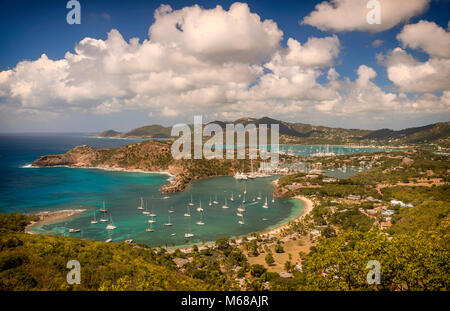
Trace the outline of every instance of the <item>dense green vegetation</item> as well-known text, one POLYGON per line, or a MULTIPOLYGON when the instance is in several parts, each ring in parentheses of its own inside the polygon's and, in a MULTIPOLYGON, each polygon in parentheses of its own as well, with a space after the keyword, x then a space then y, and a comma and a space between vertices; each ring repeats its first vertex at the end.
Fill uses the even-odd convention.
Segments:
POLYGON ((411 234, 395 234, 391 240, 386 236, 375 231, 364 233, 356 231, 349 231, 336 237, 322 239, 309 255, 305 259, 302 276, 300 278, 305 280, 297 289, 335 290, 448 290, 450 285, 450 252, 448 243, 450 236, 449 219, 434 230, 421 230, 411 234), (366 266, 369 260, 378 260, 381 265, 381 285, 370 285, 365 281, 368 270, 366 266))
MULTIPOLYGON (((277 237, 266 238, 254 233, 254 239, 243 239, 239 244, 225 237, 217 240, 214 247, 193 247, 191 254, 177 250, 170 254, 164 249, 152 249, 142 245, 96 242, 82 239, 26 234, 22 231, 31 218, 17 214, 8 215, 0 214, 0 289, 9 290, 231 290, 450 290, 450 192, 449 178, 450 165, 446 157, 420 149, 413 153, 385 153, 341 156, 322 162, 329 167, 340 167, 343 163, 356 166, 361 160, 371 164, 374 168, 345 179, 324 182, 324 176, 311 177, 301 173, 284 176, 278 182, 277 192, 286 196, 305 195, 316 201, 312 212, 301 220, 295 221, 277 237), (300 237, 312 243, 309 252, 300 252, 301 268, 296 267, 291 251, 285 243, 285 237, 292 241, 300 237), (82 267, 82 284, 69 286, 65 280, 68 270, 65 266, 70 259, 78 259, 82 267), (366 280, 368 260, 378 260, 381 265, 381 285, 369 285, 366 280), (287 277, 270 271, 275 266, 293 274, 287 277), (402 201, 402 205, 390 204, 393 199, 402 201), (274 258, 278 256, 286 256, 281 263, 274 258), (177 267, 179 260, 185 261, 182 266, 177 267), (349 194, 360 196, 348 199, 349 194), (386 210, 394 214, 383 215, 386 210), (255 264, 256 257, 263 259, 255 264)), ((182 160, 180 166, 185 169, 180 175, 187 184, 192 178, 220 175, 248 166, 247 161, 203 160, 196 161, 182 160)), ((104 155, 111 158, 119 155, 129 163, 135 161, 133 157, 139 147, 132 145, 119 152, 104 155)), ((170 165, 157 156, 149 161, 161 161, 160 165, 170 165)), ((151 143, 142 143, 144 147, 152 147, 151 143)), ((160 148, 167 148, 168 144, 161 143, 160 148)), ((317 165, 318 159, 310 159, 317 165)))
POLYGON ((23 215, 16 214, 10 215, 0 214, 1 231, 0 236, 0 290, 198 290, 219 289, 214 283, 208 284, 177 272, 171 259, 163 252, 159 252, 142 245, 130 245, 123 243, 107 243, 74 238, 26 234, 21 231, 30 219, 23 215), (66 267, 67 261, 77 259, 81 265, 81 284, 69 285, 66 281, 66 276, 69 271, 66 267))

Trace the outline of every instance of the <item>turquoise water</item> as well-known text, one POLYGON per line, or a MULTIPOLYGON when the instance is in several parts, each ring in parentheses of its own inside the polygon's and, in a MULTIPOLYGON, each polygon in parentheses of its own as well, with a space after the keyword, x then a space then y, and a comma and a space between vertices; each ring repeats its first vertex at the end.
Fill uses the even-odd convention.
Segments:
POLYGON ((280 152, 289 153, 293 153, 294 155, 308 157, 314 154, 319 153, 330 153, 332 152, 337 155, 353 154, 357 153, 374 152, 386 151, 387 152, 395 151, 395 149, 386 149, 374 147, 362 147, 354 146, 332 145, 327 146, 323 145, 284 145, 280 144, 279 148, 280 152))
POLYGON ((160 187, 168 181, 169 175, 111 171, 90 169, 58 167, 48 168, 33 168, 28 166, 40 155, 62 153, 78 145, 86 144, 96 147, 115 147, 140 141, 136 139, 103 139, 87 137, 81 134, 16 134, 12 135, 0 135, 0 211, 5 213, 22 212, 28 213, 66 209, 87 209, 84 214, 58 223, 36 226, 32 230, 41 233, 82 237, 98 240, 107 240, 106 223, 90 224, 94 214, 102 205, 103 199, 117 229, 110 231, 113 241, 122 241, 129 238, 153 246, 169 244, 184 245, 186 240, 183 235, 188 232, 196 235, 190 239, 190 243, 214 240, 222 236, 238 236, 265 229, 283 222, 301 213, 302 205, 297 200, 277 199, 272 203, 272 186, 270 182, 274 177, 240 182, 231 177, 221 177, 202 180, 194 183, 185 192, 168 195, 166 199, 159 191, 160 187), (137 208, 141 195, 157 217, 153 227, 155 232, 146 232, 149 217, 143 214, 137 208), (247 204, 245 204, 244 225, 239 224, 236 209, 241 201, 237 196, 243 192, 244 184, 247 184, 247 204), (196 209, 201 199, 204 210, 204 226, 195 225, 200 216, 196 209), (263 209, 261 200, 253 202, 252 198, 261 194, 263 201, 267 195, 269 202, 269 209, 263 209), (195 205, 191 210, 191 217, 183 217, 192 194, 195 205), (163 226, 168 219, 168 209, 175 210, 171 215, 172 227, 163 226), (216 196, 220 204, 213 207, 208 206, 210 195, 214 200, 216 196), (229 209, 221 209, 226 196, 228 200, 229 209), (80 233, 68 233, 69 228, 81 229, 80 233), (237 201, 229 201, 232 191, 237 201))
MULTIPOLYGON (((185 233, 192 233, 196 236, 189 238, 189 243, 213 241, 222 236, 239 236, 274 226, 298 215, 302 209, 302 205, 299 201, 291 199, 275 199, 271 202, 273 189, 270 181, 276 177, 246 181, 238 181, 231 177, 221 177, 202 180, 194 183, 185 192, 166 195, 159 193, 158 189, 168 179, 166 175, 101 171, 93 169, 65 169, 72 171, 75 181, 90 180, 91 186, 105 181, 105 176, 109 180, 108 184, 103 184, 101 188, 95 187, 96 192, 84 192, 69 203, 61 204, 52 208, 87 208, 88 212, 63 222, 33 227, 34 232, 86 237, 96 240, 105 240, 109 237, 106 228, 107 223, 90 224, 95 212, 98 219, 101 214, 98 210, 103 199, 117 229, 110 231, 110 237, 115 241, 122 241, 129 238, 152 246, 165 245, 186 245, 185 233), (152 218, 144 214, 136 208, 140 202, 140 195, 148 207, 148 211, 157 215, 153 224, 153 232, 144 231, 151 225, 147 221, 152 218), (239 224, 240 217, 236 216, 237 210, 242 201, 245 187, 247 190, 244 217, 244 224, 239 224), (196 210, 202 201, 204 226, 195 223, 200 220, 200 213, 196 210), (192 196, 194 207, 189 207, 191 217, 184 217, 192 196), (80 233, 67 233, 68 228, 82 229, 80 233), (169 210, 174 210, 170 215, 170 221, 174 225, 170 227, 163 225, 168 222, 169 210), (269 209, 262 209, 266 195, 268 197, 269 209), (210 199, 215 200, 217 195, 218 204, 208 205, 210 199), (229 209, 222 209, 226 198, 229 209), (232 193, 236 201, 230 200, 232 193), (261 199, 256 199, 259 194, 261 199)), ((79 188, 75 184, 73 189, 79 188)))
MULTIPOLYGON (((303 208, 301 202, 293 199, 275 199, 272 204, 272 180, 278 177, 261 178, 245 181, 238 181, 231 177, 220 177, 201 180, 194 183, 183 193, 164 195, 159 192, 160 187, 168 181, 169 175, 110 171, 95 169, 80 169, 60 167, 48 168, 33 168, 28 166, 38 157, 47 154, 62 153, 78 145, 86 144, 98 148, 116 147, 140 141, 139 139, 105 139, 88 137, 84 134, 18 134, 0 135, 0 211, 5 213, 22 212, 27 213, 65 209, 87 209, 85 213, 58 223, 35 226, 33 230, 41 233, 76 236, 98 240, 105 240, 109 237, 106 223, 91 224, 94 215, 104 202, 117 228, 109 231, 113 241, 122 241, 129 238, 152 246, 165 245, 186 245, 185 233, 193 233, 194 237, 189 239, 190 243, 213 241, 222 236, 239 236, 273 227, 297 216, 303 208), (137 209, 141 197, 143 197, 151 212, 157 214, 152 232, 145 232, 150 218, 137 209), (247 190, 243 224, 238 223, 241 218, 235 215, 243 197, 244 184, 247 190), (195 224, 200 220, 200 213, 195 210, 202 201, 204 226, 195 224), (191 217, 184 216, 192 195, 195 206, 190 209, 191 217), (173 226, 169 227, 164 225, 168 220, 169 209, 175 211, 170 215, 173 226), (211 197, 213 201, 217 197, 218 205, 208 206, 211 197), (261 208, 267 195, 269 208, 261 208), (67 233, 70 228, 82 230, 78 233, 67 233), (226 197, 230 209, 222 209, 226 197), (233 193, 235 198, 234 202, 229 199, 233 193), (261 196, 260 200, 255 198, 261 196)), ((325 147, 292 146, 293 149, 307 154, 321 151, 325 147)), ((360 152, 368 150, 356 148, 345 152, 360 152)))

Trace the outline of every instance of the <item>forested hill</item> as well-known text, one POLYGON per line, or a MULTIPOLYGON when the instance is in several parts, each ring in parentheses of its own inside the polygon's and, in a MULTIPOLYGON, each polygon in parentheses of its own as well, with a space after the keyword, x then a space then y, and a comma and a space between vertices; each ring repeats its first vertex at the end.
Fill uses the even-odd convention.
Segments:
MULTIPOLYGON (((271 124, 278 124, 281 139, 281 143, 299 143, 322 144, 335 144, 358 143, 366 144, 371 143, 387 144, 391 143, 402 144, 437 142, 441 140, 448 140, 450 136, 450 122, 444 122, 432 124, 420 127, 416 127, 399 130, 383 129, 377 130, 353 129, 337 128, 276 120, 269 117, 261 118, 242 118, 232 121, 217 121, 209 122, 220 125, 224 130, 227 123, 244 125, 253 124, 257 126, 261 124, 267 124, 269 129, 271 124)), ((170 138, 171 126, 166 127, 161 125, 149 125, 141 127, 122 133, 112 130, 108 130, 100 133, 96 136, 103 137, 129 138, 133 137, 144 138, 170 138)))

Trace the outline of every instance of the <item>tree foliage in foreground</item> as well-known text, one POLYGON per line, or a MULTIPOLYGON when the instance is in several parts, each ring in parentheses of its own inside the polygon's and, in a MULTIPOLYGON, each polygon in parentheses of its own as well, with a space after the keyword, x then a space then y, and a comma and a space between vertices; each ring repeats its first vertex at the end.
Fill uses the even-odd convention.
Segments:
POLYGON ((328 238, 323 238, 305 260, 303 270, 306 274, 306 281, 297 289, 326 290, 448 290, 450 286, 450 251, 448 243, 450 239, 450 216, 435 230, 420 230, 412 234, 397 234, 390 238, 380 232, 372 231, 366 233, 358 232, 347 232, 336 237, 328 238), (365 278, 370 270, 365 267, 370 260, 378 260, 381 265, 381 285, 368 285, 365 278))
POLYGON ((0 290, 200 290, 217 289, 213 282, 209 285, 200 280, 189 277, 175 270, 174 263, 167 254, 139 245, 130 245, 123 243, 107 243, 75 238, 40 235, 31 235, 20 232, 27 223, 27 217, 22 215, 10 215, 0 214, 1 229, 0 234, 0 290), (66 280, 66 276, 69 271, 66 267, 68 260, 78 260, 81 265, 81 285, 69 285, 66 280))

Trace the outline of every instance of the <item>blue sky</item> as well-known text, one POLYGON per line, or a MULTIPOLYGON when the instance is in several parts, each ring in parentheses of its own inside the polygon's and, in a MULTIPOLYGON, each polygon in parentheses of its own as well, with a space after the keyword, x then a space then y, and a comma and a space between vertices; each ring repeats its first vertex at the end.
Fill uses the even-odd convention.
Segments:
MULTIPOLYGON (((50 60, 56 61, 64 58, 67 51, 75 54, 74 46, 86 37, 105 40, 110 29, 117 29, 125 41, 135 37, 139 38, 140 42, 148 38, 149 27, 155 23, 154 12, 162 3, 158 1, 121 1, 81 0, 81 25, 69 25, 66 21, 66 1, 42 1, 1 0, 0 5, 0 72, 9 70, 14 71, 17 64, 24 60, 35 61, 45 53, 50 60)), ((377 32, 321 30, 318 26, 300 25, 299 21, 310 14, 321 1, 246 1, 251 12, 256 14, 263 20, 272 19, 283 33, 280 43, 282 49, 287 49, 287 38, 292 38, 304 45, 310 37, 325 38, 335 35, 339 41, 339 54, 333 59, 333 65, 316 68, 323 74, 317 77, 317 83, 324 85, 328 82, 326 73, 332 66, 343 81, 346 77, 352 81, 358 80, 358 68, 362 65, 372 68, 377 74, 370 80, 384 92, 402 93, 412 100, 424 94, 431 94, 440 98, 447 88, 432 88, 424 92, 414 92, 399 89, 400 85, 387 76, 387 66, 377 59, 377 54, 387 56, 394 48, 401 47, 418 62, 427 62, 432 56, 425 49, 405 47, 396 37, 407 24, 415 24, 422 20, 432 22, 446 31, 449 21, 450 1, 432 1, 428 8, 387 30, 377 32), (375 47, 371 44, 376 40, 382 40, 381 45, 375 47)), ((123 108, 111 113, 90 113, 87 103, 79 104, 84 108, 71 110, 49 108, 33 107, 32 116, 26 111, 29 107, 15 98, 11 87, 6 86, 3 97, 0 89, 0 106, 6 107, 0 118, 0 131, 94 131, 111 127, 119 130, 123 130, 151 123, 171 124, 178 121, 191 122, 193 118, 192 114, 177 115, 169 113, 159 116, 158 111, 161 107, 153 109, 151 99, 145 108, 123 108)), ((302 110, 297 113, 275 116, 285 120, 333 126, 377 128, 384 127, 399 128, 424 124, 439 121, 448 121, 448 103, 444 101, 440 109, 409 115, 388 116, 389 110, 377 114, 375 118, 365 115, 356 118, 349 113, 336 113, 320 110, 302 110)), ((204 10, 213 9, 220 4, 226 12, 235 1, 164 1, 175 11, 197 4, 204 10)), ((221 117, 205 110, 205 115, 212 119, 221 117)), ((228 115, 235 116, 224 108, 223 119, 228 115)), ((271 115, 274 110, 268 109, 261 114, 271 115)), ((294 101, 302 102, 304 98, 288 98, 294 101)), ((109 98, 96 98, 92 100, 105 101, 109 98)), ((249 111, 244 111, 242 116, 249 115, 249 111)), ((288 99, 282 98, 275 100, 282 102, 288 99)), ((41 96, 37 91, 33 96, 41 96)), ((120 97, 118 103, 125 99, 120 97)))

